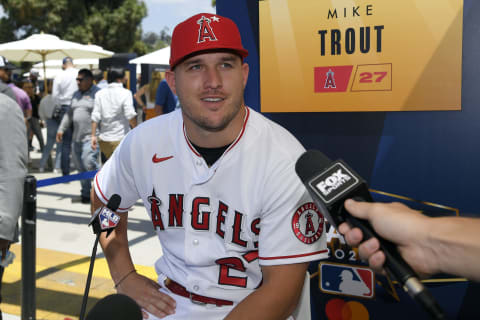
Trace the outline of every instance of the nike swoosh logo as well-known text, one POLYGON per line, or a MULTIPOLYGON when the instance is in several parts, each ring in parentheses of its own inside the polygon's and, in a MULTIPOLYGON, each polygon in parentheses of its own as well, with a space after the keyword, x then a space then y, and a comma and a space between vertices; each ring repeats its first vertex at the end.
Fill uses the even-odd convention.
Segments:
POLYGON ((157 154, 154 154, 153 158, 152 156, 152 161, 153 163, 157 163, 165 161, 170 159, 174 157, 172 156, 165 157, 159 158, 158 159, 157 154))

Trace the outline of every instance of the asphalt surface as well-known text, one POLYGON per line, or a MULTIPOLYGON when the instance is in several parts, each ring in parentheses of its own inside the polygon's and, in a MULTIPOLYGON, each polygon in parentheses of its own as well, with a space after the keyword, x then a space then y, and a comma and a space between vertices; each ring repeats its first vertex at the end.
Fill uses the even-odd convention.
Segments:
MULTIPOLYGON (((69 182, 37 188, 36 253, 36 272, 35 307, 36 319, 67 320, 78 319, 81 307, 95 236, 88 225, 90 218, 90 206, 80 202, 80 181, 69 182)), ((138 272, 156 280, 156 276, 153 266, 156 259, 162 254, 161 247, 154 233, 151 222, 141 202, 137 203, 129 213, 129 239, 132 256, 138 272)), ((6 268, 2 286, 2 301, 1 308, 4 320, 20 319, 22 312, 21 280, 22 276, 22 247, 20 242, 10 247, 16 256, 12 264, 6 268)), ((100 299, 115 292, 106 261, 99 245, 97 253, 87 307, 87 311, 100 299)), ((31 151, 30 172, 38 181, 62 175, 51 172, 40 173, 36 170, 41 154, 36 151, 31 151)), ((34 137, 34 148, 39 146, 34 137)))

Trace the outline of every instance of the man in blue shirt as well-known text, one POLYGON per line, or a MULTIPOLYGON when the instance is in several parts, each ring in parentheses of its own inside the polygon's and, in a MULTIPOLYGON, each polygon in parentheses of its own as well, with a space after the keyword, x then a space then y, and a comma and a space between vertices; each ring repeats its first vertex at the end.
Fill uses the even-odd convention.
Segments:
POLYGON ((156 93, 155 106, 155 110, 157 115, 165 114, 175 110, 176 106, 177 106, 178 100, 177 96, 173 94, 165 79, 163 79, 159 84, 156 93))

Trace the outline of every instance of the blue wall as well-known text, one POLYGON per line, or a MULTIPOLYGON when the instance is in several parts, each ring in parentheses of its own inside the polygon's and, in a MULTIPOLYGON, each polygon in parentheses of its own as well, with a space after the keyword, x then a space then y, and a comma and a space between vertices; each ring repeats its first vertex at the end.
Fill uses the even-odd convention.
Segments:
MULTIPOLYGON (((480 136, 480 65, 479 61, 480 53, 480 1, 464 0, 463 56, 462 97, 462 111, 406 112, 321 113, 273 113, 266 116, 287 128, 308 148, 319 149, 332 159, 342 158, 361 174, 369 183, 371 188, 460 209, 460 214, 475 214, 480 212, 476 200, 477 184, 480 180, 480 174, 475 165, 480 163, 480 150, 477 146, 477 141, 480 136)), ((251 70, 245 96, 247 104, 256 110, 260 110, 259 52, 258 47, 258 1, 239 1, 217 0, 217 12, 236 21, 241 31, 244 45, 249 51, 248 61, 251 70)))

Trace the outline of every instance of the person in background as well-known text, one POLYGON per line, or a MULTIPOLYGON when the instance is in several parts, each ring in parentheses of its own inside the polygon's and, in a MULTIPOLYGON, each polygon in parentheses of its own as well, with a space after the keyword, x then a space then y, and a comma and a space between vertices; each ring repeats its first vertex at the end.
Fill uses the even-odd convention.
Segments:
POLYGON ((100 89, 103 89, 107 87, 108 86, 108 82, 104 79, 103 75, 103 71, 99 69, 93 69, 92 72, 94 80, 95 85, 100 89))
POLYGON ((11 71, 16 67, 3 57, 0 56, 0 78, 2 82, 6 83, 13 93, 14 93, 16 101, 20 107, 24 115, 24 119, 25 125, 28 131, 29 124, 29 120, 32 115, 32 108, 31 104, 30 99, 26 93, 26 92, 21 89, 14 84, 11 80, 11 71))
MULTIPOLYGON (((78 73, 76 80, 77 81, 79 90, 74 93, 72 100, 71 106, 68 111, 64 116, 57 131, 57 142, 61 142, 64 133, 73 123, 73 156, 76 157, 76 161, 80 173, 99 169, 99 153, 98 148, 93 149, 91 142, 91 116, 94 105, 95 96, 100 89, 93 83, 93 76, 91 71, 87 69, 81 69, 78 73)), ((91 179, 84 179, 80 181, 81 185, 81 203, 90 203, 91 179)))
POLYGON ((173 93, 165 79, 163 79, 159 84, 156 92, 155 105, 155 111, 157 115, 165 114, 175 110, 178 104, 178 100, 177 96, 173 93))
MULTIPOLYGON (((74 68, 72 57, 65 57, 62 62, 62 70, 55 78, 53 82, 52 96, 55 101, 56 108, 54 111, 54 117, 58 116, 61 120, 70 107, 73 94, 78 90, 76 79, 78 73, 78 69, 74 68)), ((69 175, 70 171, 70 159, 72 140, 72 128, 70 128, 64 132, 61 149, 61 167, 63 175, 69 175)))
POLYGON ((32 70, 30 70, 29 75, 29 79, 33 85, 34 91, 34 93, 40 97, 42 97, 43 93, 43 86, 40 86, 40 81, 39 83, 38 78, 39 74, 38 71, 32 70))
MULTIPOLYGON (((56 135, 60 121, 59 117, 54 117, 55 102, 51 94, 48 94, 41 99, 39 109, 39 115, 42 120, 46 123, 47 129, 47 141, 41 157, 38 170, 40 172, 44 172, 47 161, 51 160, 51 152, 55 143, 56 143, 56 147, 56 151, 53 169, 54 173, 61 173, 61 143, 57 143, 56 142, 56 135)), ((47 79, 47 86, 48 92, 51 92, 52 86, 52 81, 47 79)))
MULTIPOLYGON (((13 91, 4 81, 4 76, 0 76, 0 93, 6 94, 9 97, 15 101, 17 101, 16 97, 13 91)), ((6 72, 5 70, 9 69, 13 69, 16 67, 15 66, 2 56, 0 56, 0 73, 2 74, 6 72)))
POLYGON ((91 143, 94 150, 99 146, 105 161, 110 157, 123 138, 129 130, 129 125, 133 128, 137 125, 136 114, 133 104, 133 97, 131 91, 123 87, 125 80, 125 71, 121 68, 111 68, 108 72, 107 76, 108 84, 107 88, 101 90, 96 94, 93 111, 91 117, 91 143), (96 135, 99 122, 100 124, 98 140, 96 135))
POLYGON ((136 93, 135 93, 134 97, 138 104, 142 109, 145 116, 145 121, 150 119, 158 115, 155 108, 155 103, 156 91, 158 86, 161 79, 160 73, 155 72, 152 74, 152 78, 150 82, 140 87, 136 93))
POLYGON ((40 97, 35 92, 35 88, 33 83, 29 80, 22 83, 22 89, 26 92, 30 99, 32 107, 32 116, 29 120, 28 142, 29 146, 29 151, 33 151, 33 144, 32 146, 33 136, 37 138, 40 147, 39 152, 43 153, 44 149, 44 141, 42 133, 40 128, 43 128, 43 124, 39 116, 39 111, 40 97))
MULTIPOLYGON (((1 260, 0 271, 0 294, 5 266, 14 259, 13 252, 9 252, 10 243, 18 241, 18 219, 22 211, 23 199, 24 181, 27 173, 28 151, 26 132, 26 128, 24 122, 24 116, 16 102, 2 93, 0 93, 0 199, 0 253, 1 260)), ((2 317, 0 310, 0 320, 2 317)))

